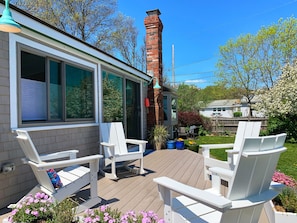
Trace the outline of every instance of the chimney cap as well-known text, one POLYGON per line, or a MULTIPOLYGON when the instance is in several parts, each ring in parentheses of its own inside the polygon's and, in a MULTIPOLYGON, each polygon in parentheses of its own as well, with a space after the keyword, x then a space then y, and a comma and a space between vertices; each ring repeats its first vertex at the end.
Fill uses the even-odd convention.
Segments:
POLYGON ((159 9, 153 9, 155 10, 150 10, 146 11, 146 12, 148 16, 154 15, 158 15, 158 17, 161 13, 159 9))

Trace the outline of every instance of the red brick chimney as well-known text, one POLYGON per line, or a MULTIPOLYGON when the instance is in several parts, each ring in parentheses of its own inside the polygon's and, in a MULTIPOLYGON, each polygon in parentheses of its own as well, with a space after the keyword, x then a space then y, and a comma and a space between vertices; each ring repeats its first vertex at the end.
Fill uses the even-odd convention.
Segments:
POLYGON ((163 87, 163 75, 162 52, 162 35, 163 25, 159 17, 160 13, 159 9, 151 10, 146 12, 148 16, 145 18, 144 22, 146 29, 146 53, 147 73, 153 77, 156 77, 152 82, 148 87, 148 96, 150 103, 149 111, 147 115, 147 129, 149 130, 157 124, 163 124, 164 120, 163 107, 163 93, 162 95, 163 87), (155 86, 156 80, 157 78, 162 89, 153 89, 154 84, 155 86))

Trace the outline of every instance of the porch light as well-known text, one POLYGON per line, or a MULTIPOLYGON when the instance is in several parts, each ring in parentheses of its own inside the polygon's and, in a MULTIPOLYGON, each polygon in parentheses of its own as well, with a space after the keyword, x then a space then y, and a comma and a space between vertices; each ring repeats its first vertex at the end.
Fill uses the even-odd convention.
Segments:
POLYGON ((159 85, 159 81, 157 77, 153 77, 148 84, 150 84, 153 80, 154 78, 156 80, 155 85, 152 87, 155 89, 159 89, 162 87, 159 85))
POLYGON ((3 10, 2 17, 0 19, 0 31, 6 32, 10 32, 15 33, 21 32, 21 26, 17 23, 16 23, 12 17, 12 16, 11 12, 9 8, 9 4, 8 0, 5 0, 5 9, 3 10))
POLYGON ((147 71, 147 73, 152 77, 147 85, 145 82, 144 85, 146 85, 146 86, 152 83, 153 80, 156 79, 155 84, 153 87, 155 89, 159 89, 162 87, 159 85, 159 81, 157 77, 154 77, 154 74, 152 70, 147 71))

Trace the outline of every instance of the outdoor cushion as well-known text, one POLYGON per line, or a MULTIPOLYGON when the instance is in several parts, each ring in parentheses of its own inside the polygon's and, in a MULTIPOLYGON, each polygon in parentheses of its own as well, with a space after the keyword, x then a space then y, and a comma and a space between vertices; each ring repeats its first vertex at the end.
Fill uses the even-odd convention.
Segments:
POLYGON ((47 173, 49 177, 50 178, 52 183, 55 189, 56 188, 61 188, 63 185, 59 176, 55 170, 54 169, 50 169, 46 171, 48 172, 47 173))

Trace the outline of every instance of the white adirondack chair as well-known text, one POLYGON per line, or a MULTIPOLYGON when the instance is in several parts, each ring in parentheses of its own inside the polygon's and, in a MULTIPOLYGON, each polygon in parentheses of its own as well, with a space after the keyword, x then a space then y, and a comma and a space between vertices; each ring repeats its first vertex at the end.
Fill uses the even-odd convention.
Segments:
POLYGON ((98 204, 102 200, 98 197, 97 184, 97 179, 99 168, 99 160, 103 155, 94 155, 78 158, 75 157, 79 150, 73 150, 63 151, 55 153, 43 155, 39 155, 27 131, 16 129, 17 139, 26 157, 28 163, 31 167, 36 178, 39 184, 32 189, 28 194, 34 194, 41 191, 52 197, 53 200, 59 202, 79 191, 84 187, 90 184, 90 198, 81 204, 76 208, 76 212, 79 213, 98 204), (54 188, 54 187, 48 175, 47 170, 53 168, 58 169, 65 168, 57 172, 63 184, 62 188, 54 188), (79 165, 88 164, 89 168, 79 165), (58 159, 60 161, 54 161, 58 159))
POLYGON ((265 137, 245 138, 242 150, 240 150, 237 162, 234 171, 227 170, 219 167, 211 168, 214 178, 213 183, 218 182, 215 178, 219 178, 220 174, 230 175, 230 183, 226 198, 222 196, 216 188, 217 184, 212 189, 202 190, 186 185, 166 177, 160 177, 153 180, 157 183, 161 198, 164 202, 164 214, 165 222, 197 222, 244 223, 258 223, 259 219, 264 203, 275 197, 279 192, 279 190, 275 190, 270 186, 273 174, 279 159, 280 154, 287 149, 283 146, 282 139, 278 142, 278 136, 265 137), (171 192, 176 192, 182 195, 174 198, 171 192))
MULTIPOLYGON (((240 121, 237 130, 234 143, 226 144, 208 144, 200 145, 203 157, 204 157, 204 174, 205 180, 211 179, 210 178, 210 173, 209 168, 216 166, 221 167, 227 169, 233 170, 238 157, 239 149, 240 149, 244 138, 247 137, 255 137, 259 136, 260 131, 261 127, 261 122, 246 122, 240 121), (226 150, 227 154, 227 161, 221 161, 210 157, 210 150, 213 149, 225 149, 227 148, 231 148, 233 149, 226 150)), ((225 180, 224 178, 221 179, 225 180)))
POLYGON ((101 123, 100 125, 101 139, 101 143, 100 154, 104 154, 104 168, 100 169, 103 175, 111 179, 116 180, 118 179, 116 172, 116 163, 122 162, 125 167, 131 171, 135 171, 135 169, 129 168, 128 164, 136 160, 140 160, 140 165, 139 169, 136 173, 142 174, 146 173, 143 166, 143 153, 145 152, 147 141, 142 140, 130 139, 126 139, 125 136, 123 126, 121 122, 112 122, 110 123, 101 123), (131 144, 138 145, 139 148, 138 151, 128 151, 127 144, 131 144), (103 170, 111 164, 111 169, 109 173, 103 170))

